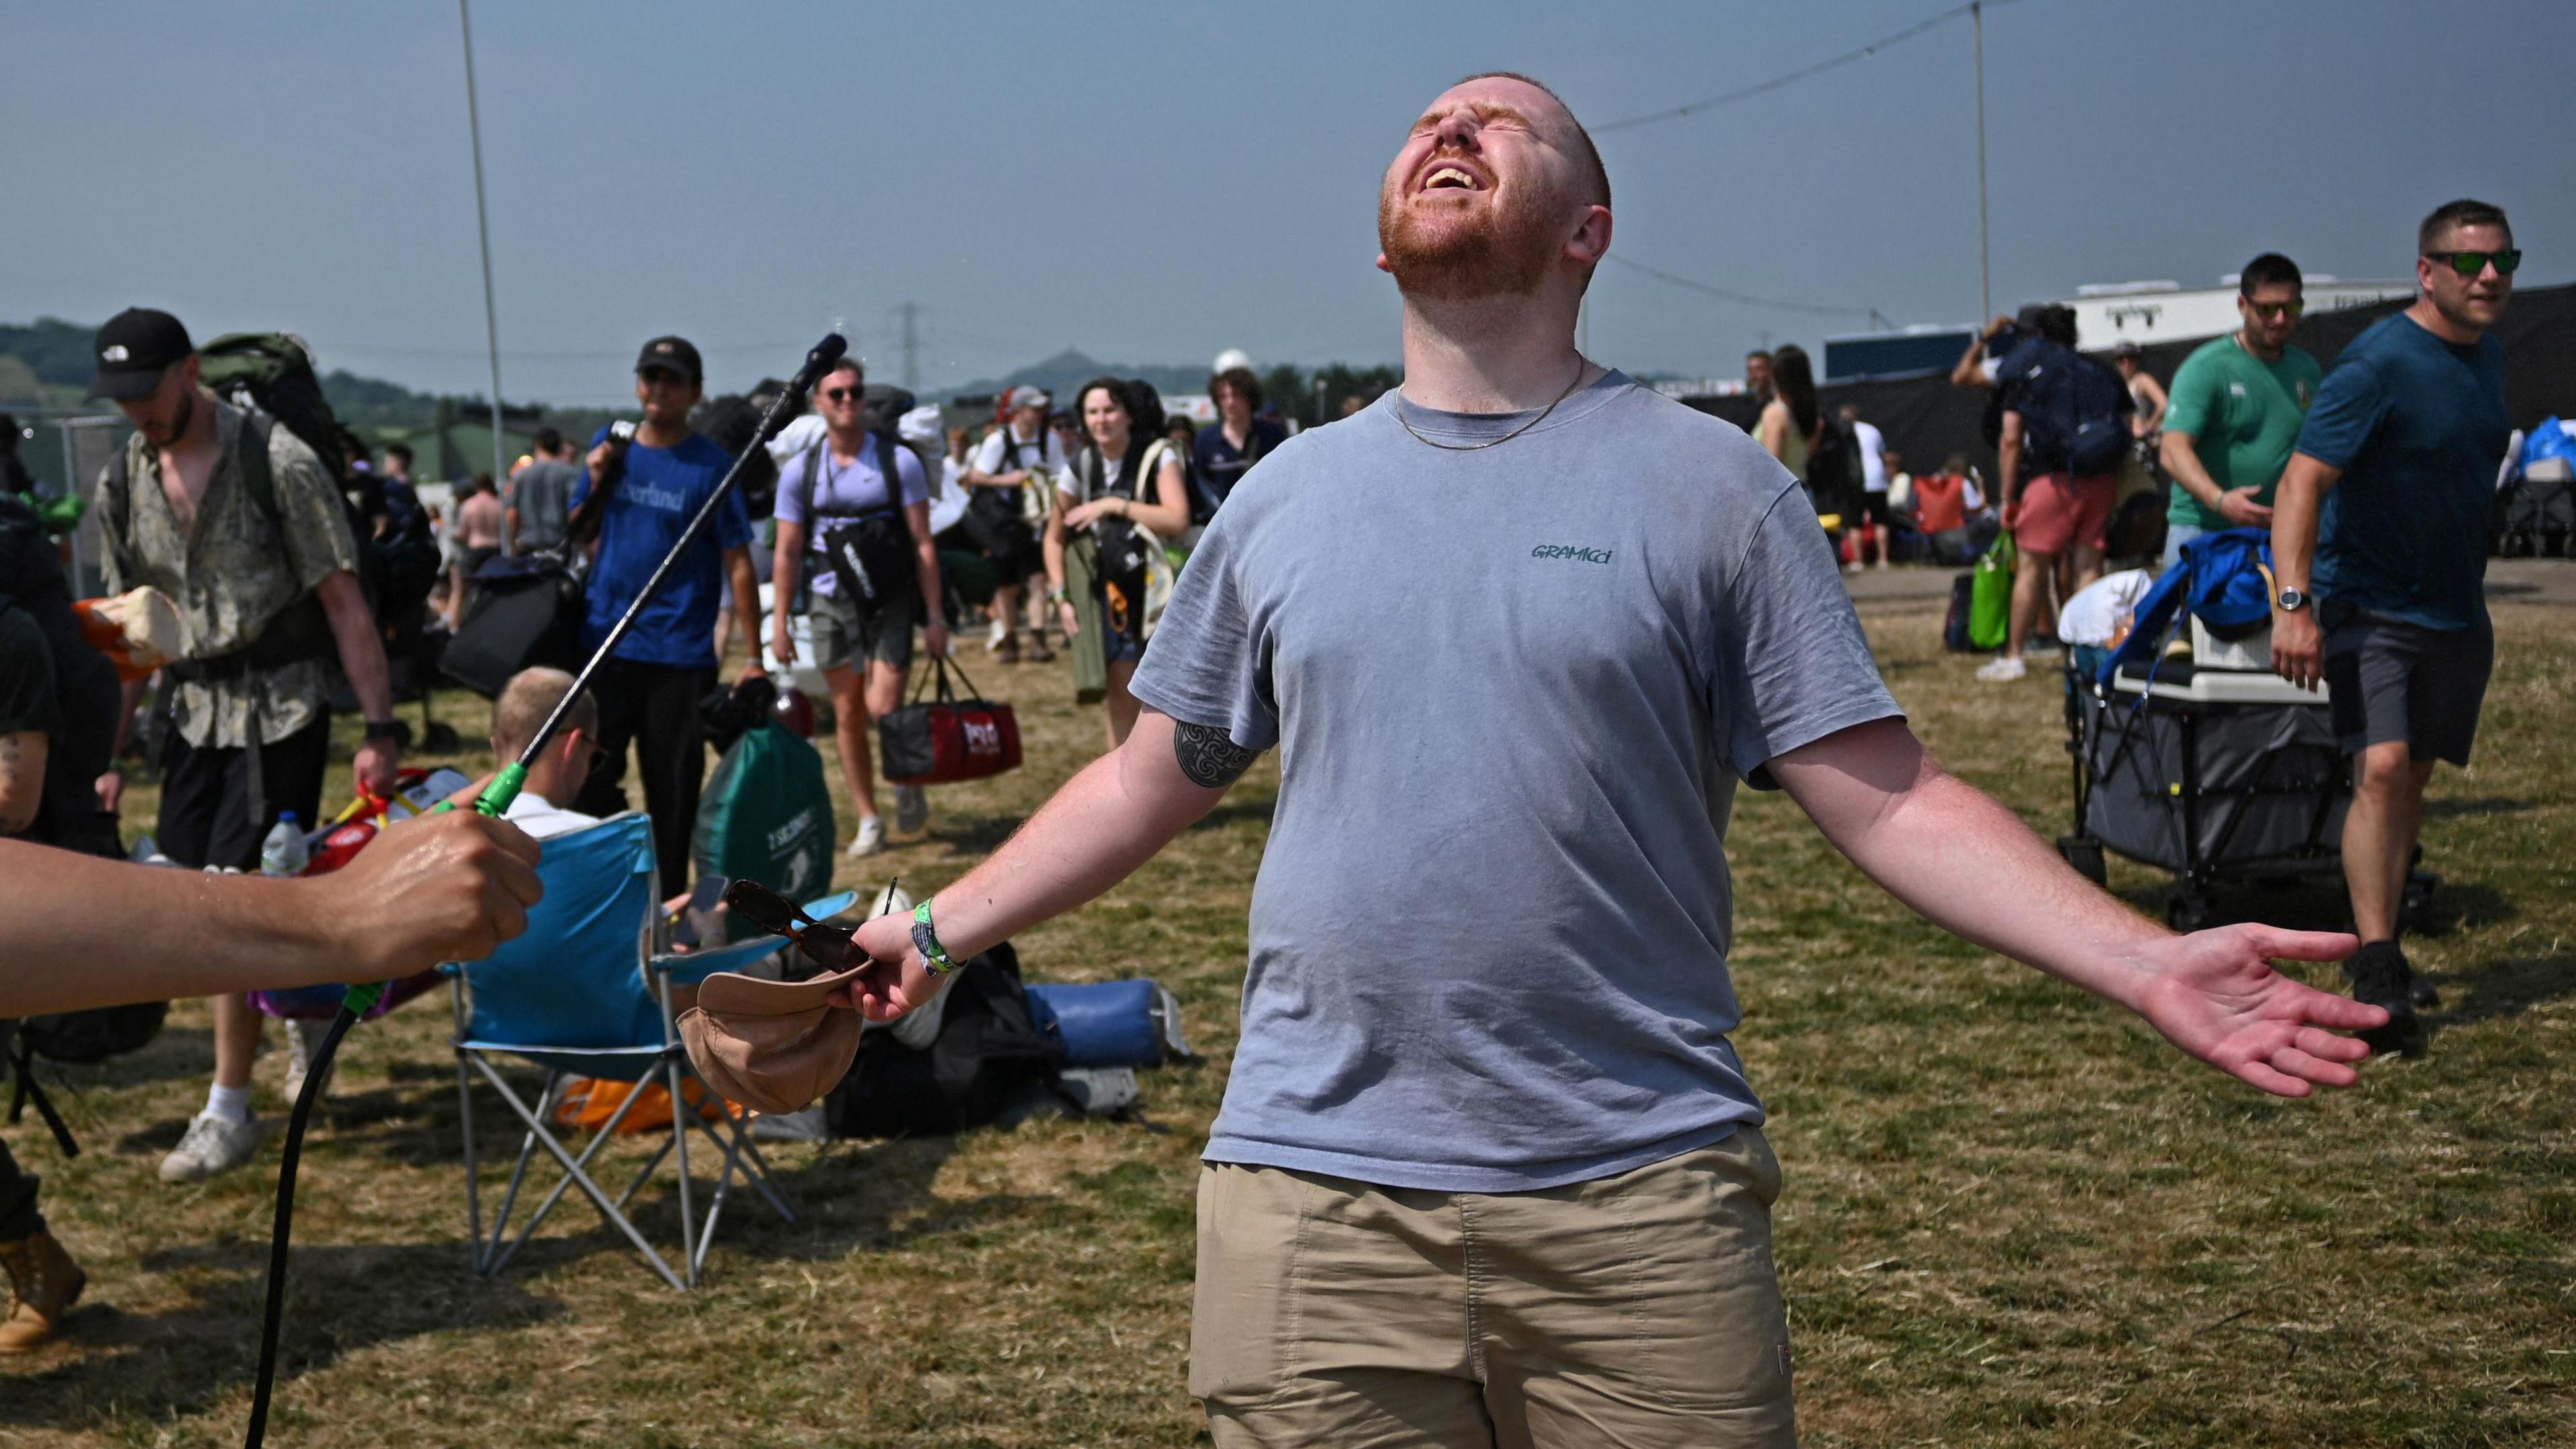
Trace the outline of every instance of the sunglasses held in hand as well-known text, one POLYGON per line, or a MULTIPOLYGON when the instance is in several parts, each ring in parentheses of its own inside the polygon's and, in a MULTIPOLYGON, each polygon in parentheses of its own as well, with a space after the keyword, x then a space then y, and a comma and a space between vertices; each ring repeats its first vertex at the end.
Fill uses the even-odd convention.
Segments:
POLYGON ((727 904, 765 931, 787 937, 811 963, 799 969, 791 965, 785 979, 798 982, 818 974, 841 971, 850 964, 853 930, 817 922, 793 902, 750 879, 737 879, 728 885, 723 896, 727 904))

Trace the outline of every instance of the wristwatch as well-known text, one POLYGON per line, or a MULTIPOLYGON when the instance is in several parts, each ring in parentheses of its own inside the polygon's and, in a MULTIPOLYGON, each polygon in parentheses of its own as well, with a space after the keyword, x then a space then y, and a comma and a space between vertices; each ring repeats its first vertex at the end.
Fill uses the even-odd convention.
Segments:
POLYGON ((2277 608, 2283 612, 2294 612, 2307 608, 2311 602, 2311 598, 2306 591, 2295 586, 2284 585, 2278 589, 2276 601, 2277 608))

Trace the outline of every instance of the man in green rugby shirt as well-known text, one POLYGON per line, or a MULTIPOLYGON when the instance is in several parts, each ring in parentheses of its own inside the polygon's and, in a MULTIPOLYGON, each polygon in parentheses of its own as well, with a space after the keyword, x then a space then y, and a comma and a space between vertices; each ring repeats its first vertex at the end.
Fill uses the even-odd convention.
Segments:
POLYGON ((2197 348, 2176 372, 2170 390, 2159 458, 2177 485, 2170 501, 2163 567, 2177 563, 2183 544, 2205 533, 2243 526, 2270 527, 2275 486, 2288 461, 2322 372, 2312 355, 2287 343, 2303 309, 2303 278, 2296 264, 2278 253, 2265 253, 2247 264, 2240 275, 2240 329, 2197 348))

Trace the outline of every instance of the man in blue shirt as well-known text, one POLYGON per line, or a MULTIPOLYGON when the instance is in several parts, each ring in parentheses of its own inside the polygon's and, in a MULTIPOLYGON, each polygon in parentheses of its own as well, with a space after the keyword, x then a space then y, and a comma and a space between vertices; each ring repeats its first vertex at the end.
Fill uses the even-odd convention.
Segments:
POLYGON ((2501 318, 2520 259, 2503 211, 2464 199, 2438 208, 2419 228, 2418 301, 2367 329, 2343 351, 2319 389, 2277 491, 2273 538, 2278 589, 2273 631, 2273 667, 2296 685, 2328 684, 2336 729, 2355 763, 2355 794, 2340 846, 2361 947, 2347 965, 2357 999, 2388 1009, 2389 1025, 2364 1035, 2377 1050, 2421 1054, 2427 1036, 2413 1009, 2439 1000, 2430 985, 2414 975, 2395 940, 2397 914, 2418 833, 2422 795, 2436 760, 2467 765, 2494 645, 2482 588, 2495 483, 2510 427, 2502 387, 2502 346, 2489 332, 2501 318))
MULTIPOLYGON (((603 817, 628 807, 622 784, 629 742, 635 744, 664 892, 687 888, 690 844, 706 765, 699 702, 717 681, 715 632, 722 595, 729 584, 735 615, 751 655, 744 676, 760 675, 758 616, 747 512, 738 493, 729 495, 590 683, 600 714, 599 749, 574 808, 603 817)), ((719 445, 688 427, 688 414, 703 392, 699 352, 683 338, 665 336, 647 343, 636 364, 636 395, 645 416, 611 479, 612 449, 605 429, 596 437, 571 503, 577 511, 592 488, 609 487, 586 591, 585 651, 600 646, 729 469, 732 459, 719 445)))

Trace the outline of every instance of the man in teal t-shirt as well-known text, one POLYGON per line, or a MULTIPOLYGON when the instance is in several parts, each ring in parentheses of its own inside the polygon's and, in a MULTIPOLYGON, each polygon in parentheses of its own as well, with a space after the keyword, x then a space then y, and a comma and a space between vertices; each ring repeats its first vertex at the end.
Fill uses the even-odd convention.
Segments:
POLYGON ((2159 457, 2176 482, 2168 510, 2168 529, 2163 564, 2169 568, 2179 559, 2182 545, 2204 533, 2244 526, 2269 527, 2274 490, 2290 456, 2322 373, 2312 355, 2287 343, 2303 309, 2303 278, 2295 263, 2278 253, 2266 253, 2249 262, 2240 275, 2240 329, 2195 350, 2176 372, 2171 386, 2159 457))

